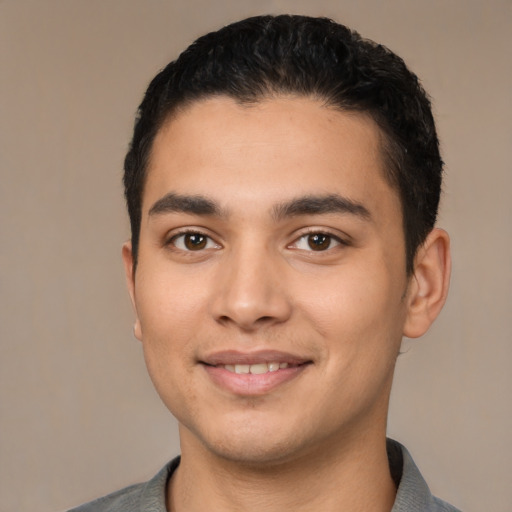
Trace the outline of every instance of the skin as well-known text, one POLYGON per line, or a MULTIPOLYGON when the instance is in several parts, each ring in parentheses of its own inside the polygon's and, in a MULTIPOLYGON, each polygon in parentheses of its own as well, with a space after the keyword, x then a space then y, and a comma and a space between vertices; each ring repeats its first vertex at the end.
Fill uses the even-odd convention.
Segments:
POLYGON ((205 501, 212 510, 391 510, 396 490, 390 476, 385 448, 386 417, 395 362, 403 335, 413 337, 423 335, 439 312, 446 297, 450 268, 448 236, 435 228, 416 257, 414 275, 407 276, 400 199, 384 178, 379 129, 367 116, 331 110, 314 99, 291 97, 272 98, 250 106, 241 106, 230 98, 218 97, 194 103, 165 124, 154 142, 143 198, 138 267, 134 274, 130 243, 122 248, 127 278, 136 315, 135 334, 142 342, 149 373, 162 400, 179 421, 182 461, 168 489, 168 506, 174 510, 203 510, 205 501), (249 362, 264 350, 296 358, 302 364, 281 382, 267 386, 262 377, 248 378, 246 389, 231 374, 208 367, 223 361, 225 350, 249 362), (311 196, 336 203, 326 212, 311 207, 311 196))

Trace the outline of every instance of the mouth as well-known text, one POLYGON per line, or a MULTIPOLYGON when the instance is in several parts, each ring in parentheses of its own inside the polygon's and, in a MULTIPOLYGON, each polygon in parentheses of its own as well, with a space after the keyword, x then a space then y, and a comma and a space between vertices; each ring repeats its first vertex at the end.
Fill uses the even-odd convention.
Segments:
POLYGON ((232 394, 246 396, 252 396, 265 395, 279 386, 291 381, 303 374, 304 370, 313 364, 312 360, 291 354, 273 351, 262 351, 250 353, 243 353, 235 351, 225 351, 210 355, 200 362, 215 385, 232 394))
POLYGON ((265 374, 269 372, 275 372, 281 369, 290 368, 288 367, 299 366, 297 365, 291 365, 286 362, 281 363, 277 362, 268 362, 270 363, 263 362, 265 363, 247 364, 234 364, 217 365, 217 367, 221 367, 230 372, 238 374, 249 374, 258 375, 265 374))

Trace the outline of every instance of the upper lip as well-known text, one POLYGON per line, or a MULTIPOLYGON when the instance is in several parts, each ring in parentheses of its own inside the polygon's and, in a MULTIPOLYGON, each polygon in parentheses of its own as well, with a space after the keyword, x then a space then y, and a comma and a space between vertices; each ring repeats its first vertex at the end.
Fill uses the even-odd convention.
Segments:
POLYGON ((299 365, 311 362, 311 359, 290 353, 273 350, 261 350, 250 352, 243 352, 235 350, 225 350, 212 353, 201 359, 200 362, 213 366, 227 365, 248 364, 248 365, 274 362, 281 363, 287 363, 291 365, 299 365))

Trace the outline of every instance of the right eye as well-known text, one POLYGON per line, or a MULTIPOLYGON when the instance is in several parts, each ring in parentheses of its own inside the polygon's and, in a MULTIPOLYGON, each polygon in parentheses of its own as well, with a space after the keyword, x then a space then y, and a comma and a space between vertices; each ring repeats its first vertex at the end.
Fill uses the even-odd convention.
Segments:
POLYGON ((178 234, 172 237, 169 243, 177 249, 185 251, 199 251, 207 249, 219 248, 219 245, 214 242, 209 236, 196 232, 187 232, 178 234))

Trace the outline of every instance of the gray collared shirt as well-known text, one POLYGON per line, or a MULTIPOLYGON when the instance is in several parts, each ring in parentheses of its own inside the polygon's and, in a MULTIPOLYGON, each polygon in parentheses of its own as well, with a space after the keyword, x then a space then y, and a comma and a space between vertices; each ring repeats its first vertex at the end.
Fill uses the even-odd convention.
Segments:
MULTIPOLYGON (((460 510, 433 496, 406 448, 394 441, 388 439, 388 455, 392 474, 398 485, 397 495, 391 512, 460 512, 460 510)), ((180 461, 179 456, 169 463, 154 477, 146 483, 133 485, 109 495, 73 509, 68 512, 167 512, 165 502, 166 486, 169 479, 178 466, 180 461)))

